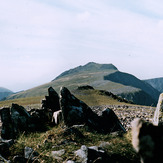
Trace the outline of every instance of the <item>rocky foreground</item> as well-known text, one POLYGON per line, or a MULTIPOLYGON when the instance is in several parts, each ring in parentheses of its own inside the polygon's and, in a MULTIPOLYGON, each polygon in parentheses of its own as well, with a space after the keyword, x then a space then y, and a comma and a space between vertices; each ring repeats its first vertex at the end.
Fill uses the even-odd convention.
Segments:
POLYGON ((139 118, 143 119, 143 120, 148 122, 152 122, 154 114, 154 111, 157 109, 154 107, 143 106, 129 105, 105 105, 103 106, 93 106, 91 107, 93 111, 97 113, 97 115, 100 111, 105 109, 108 108, 112 109, 116 114, 118 118, 122 124, 125 128, 127 130, 131 128, 131 123, 135 118, 139 118))
MULTIPOLYGON (((1 137, 2 137, 1 142, 0 155, 6 157, 6 151, 10 149, 8 148, 13 145, 17 136, 21 133, 26 132, 40 131, 48 124, 53 120, 53 125, 58 125, 64 122, 64 135, 68 133, 68 135, 75 134, 80 135, 80 138, 85 137, 74 127, 82 127, 86 126, 89 131, 94 131, 98 134, 108 135, 113 132, 124 133, 131 128, 131 122, 136 118, 140 118, 146 121, 152 122, 154 114, 155 108, 128 104, 124 105, 113 105, 95 106, 89 107, 83 102, 76 98, 66 87, 61 88, 60 97, 51 86, 48 90, 49 95, 43 100, 41 108, 37 109, 31 108, 29 110, 23 107, 16 104, 12 104, 11 108, 1 108, 0 112, 2 120, 1 124, 2 122, 1 137)), ((96 146, 92 148, 93 147, 88 147, 83 144, 80 149, 75 152, 75 157, 79 157, 83 161, 76 161, 79 162, 85 163, 85 160, 89 162, 96 162, 99 157, 103 163, 113 159, 107 153, 100 148, 96 146), (80 155, 84 153, 84 157, 80 155)), ((13 162, 20 162, 23 158, 24 162, 29 160, 32 162, 35 160, 40 161, 36 158, 39 154, 33 157, 29 156, 33 153, 33 149, 27 146, 26 145, 23 156, 13 156, 13 162), (27 155, 28 152, 30 155, 27 155)), ((65 153, 64 148, 59 151, 52 151, 51 154, 54 158, 58 160, 54 153, 59 152, 65 153)), ((49 135, 48 139, 53 135, 49 135)), ((64 160, 60 156, 59 159, 64 160)))

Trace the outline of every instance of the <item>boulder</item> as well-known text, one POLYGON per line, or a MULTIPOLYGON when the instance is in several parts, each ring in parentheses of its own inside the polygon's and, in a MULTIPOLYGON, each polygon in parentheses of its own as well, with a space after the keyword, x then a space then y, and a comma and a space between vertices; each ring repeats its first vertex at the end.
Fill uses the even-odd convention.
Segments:
POLYGON ((42 100, 42 108, 46 110, 49 109, 51 109, 53 113, 54 112, 60 110, 59 97, 56 91, 51 87, 49 87, 48 90, 48 95, 47 97, 46 95, 44 100, 42 100))

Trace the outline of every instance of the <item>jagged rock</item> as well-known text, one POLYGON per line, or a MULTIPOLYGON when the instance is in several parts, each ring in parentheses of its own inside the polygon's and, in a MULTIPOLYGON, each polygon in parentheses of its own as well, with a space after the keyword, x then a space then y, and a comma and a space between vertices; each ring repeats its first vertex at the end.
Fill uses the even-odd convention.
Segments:
POLYGON ((78 99, 73 95, 70 92, 67 88, 63 87, 62 86, 60 93, 60 103, 62 111, 64 123, 69 127, 74 125, 81 124, 86 124, 93 127, 93 128, 97 128, 98 124, 97 122, 98 120, 98 115, 97 115, 83 102, 78 99))
POLYGON ((138 154, 140 155, 141 159, 141 163, 153 163, 157 162, 158 163, 162 163, 163 161, 162 153, 163 149, 163 126, 154 126, 152 123, 146 122, 141 119, 137 118, 132 123, 132 142, 133 146, 138 154))
POLYGON ((123 126, 116 115, 112 109, 106 108, 108 109, 105 109, 102 111, 100 116, 101 120, 100 123, 101 121, 101 126, 102 126, 104 131, 108 132, 121 131, 126 132, 125 128, 123 126))
POLYGON ((125 132, 125 130, 124 128, 113 111, 109 109, 104 110, 99 117, 94 111, 93 113, 92 109, 83 102, 78 99, 73 95, 70 92, 67 88, 63 87, 60 92, 60 103, 62 111, 63 117, 63 118, 65 125, 69 127, 75 125, 81 124, 85 124, 97 131, 102 132, 108 133, 112 131, 114 131, 121 130, 125 132))
POLYGON ((55 125, 58 125, 62 120, 62 112, 63 111, 59 110, 57 112, 56 110, 53 114, 52 121, 55 125))
POLYGON ((11 117, 10 112, 10 108, 7 108, 5 107, 1 109, 0 112, 2 124, 1 137, 4 139, 9 139, 13 138, 13 131, 11 117))
POLYGON ((38 152, 33 150, 33 149, 29 147, 25 147, 24 151, 24 155, 25 159, 31 160, 35 161, 33 160, 37 160, 36 159, 39 155, 39 153, 38 152))
POLYGON ((48 88, 48 93, 49 95, 44 97, 46 98, 43 100, 42 101, 42 108, 46 110, 51 109, 53 113, 54 112, 60 110, 59 97, 56 91, 51 87, 48 88))
POLYGON ((28 130, 28 126, 30 119, 30 115, 24 107, 17 104, 12 104, 11 109, 11 115, 12 125, 15 136, 17 135, 19 131, 26 131, 28 130))

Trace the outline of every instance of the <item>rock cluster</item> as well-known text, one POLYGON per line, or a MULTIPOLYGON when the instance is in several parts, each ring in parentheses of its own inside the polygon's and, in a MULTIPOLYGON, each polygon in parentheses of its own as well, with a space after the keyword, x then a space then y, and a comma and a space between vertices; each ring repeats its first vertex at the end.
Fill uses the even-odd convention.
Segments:
POLYGON ((99 114, 100 111, 105 109, 108 108, 112 109, 115 113, 122 124, 125 128, 127 130, 131 129, 131 122, 136 118, 140 118, 144 120, 144 121, 151 122, 153 121, 153 117, 155 109, 156 108, 151 107, 141 106, 125 105, 107 105, 103 106, 95 106, 91 107, 92 110, 98 114, 99 114))
MULTIPOLYGON (((117 131, 127 132, 123 126, 116 115, 113 110, 107 108, 103 110, 97 114, 88 106, 83 102, 78 99, 73 95, 70 92, 67 88, 63 87, 60 92, 60 97, 56 92, 51 86, 48 90, 48 94, 42 102, 42 107, 39 109, 30 109, 28 112, 24 107, 17 104, 12 104, 11 108, 7 107, 1 108, 0 111, 1 119, 2 123, 1 136, 3 139, 7 140, 11 139, 11 142, 17 137, 19 133, 24 132, 28 132, 42 130, 47 123, 51 123, 53 121, 54 124, 59 124, 63 120, 66 127, 70 128, 75 125, 81 125, 88 126, 92 130, 99 132, 106 133, 117 131)), ((24 160, 29 159, 26 154, 30 151, 29 148, 25 148, 25 156, 21 157, 16 155, 14 158, 16 162, 20 162, 20 160, 24 160)), ((9 146, 4 140, 1 144, 0 154, 4 154, 8 150, 9 146)), ((37 153, 31 150, 32 155, 32 156, 37 153)), ((92 149, 88 149, 89 152, 92 149)), ((30 158, 31 161, 34 158, 30 158)), ((100 154, 97 150, 96 152, 100 154)), ((53 156, 54 154, 56 152, 53 152, 53 156)))

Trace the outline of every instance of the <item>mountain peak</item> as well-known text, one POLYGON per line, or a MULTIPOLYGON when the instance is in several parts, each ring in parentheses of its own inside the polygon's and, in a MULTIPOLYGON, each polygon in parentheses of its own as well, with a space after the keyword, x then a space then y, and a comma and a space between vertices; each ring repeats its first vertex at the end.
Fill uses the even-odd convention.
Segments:
POLYGON ((70 75, 86 71, 90 71, 91 73, 91 71, 96 72, 94 71, 109 70, 119 70, 112 64, 101 64, 93 62, 90 62, 82 66, 81 65, 77 67, 64 72, 54 79, 54 80, 67 75, 70 75))

